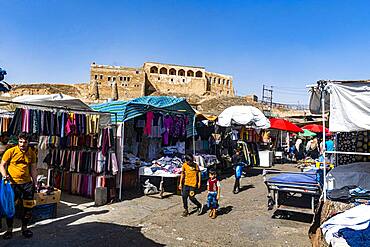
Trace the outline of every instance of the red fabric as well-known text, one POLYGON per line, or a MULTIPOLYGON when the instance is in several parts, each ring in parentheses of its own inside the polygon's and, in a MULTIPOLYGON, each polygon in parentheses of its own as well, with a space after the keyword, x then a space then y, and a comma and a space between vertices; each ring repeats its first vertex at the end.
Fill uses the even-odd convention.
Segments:
POLYGON ((301 128, 294 124, 286 120, 277 118, 270 118, 270 128, 275 129, 282 130, 290 132, 295 132, 295 133, 299 132, 303 132, 303 130, 301 128))
POLYGON ((214 190, 215 192, 218 191, 218 185, 217 187, 218 179, 216 178, 214 179, 208 179, 208 181, 209 191, 213 192, 214 190))
MULTIPOLYGON (((309 125, 305 125, 305 126, 301 128, 308 130, 312 132, 318 133, 322 133, 323 131, 323 127, 322 125, 314 124, 307 124, 309 125)), ((329 131, 329 129, 327 128, 325 128, 325 132, 328 133, 329 131)))
POLYGON ((146 117, 146 125, 144 129, 144 134, 149 136, 150 134, 151 136, 151 132, 152 122, 154 117, 154 113, 152 112, 147 112, 146 117))

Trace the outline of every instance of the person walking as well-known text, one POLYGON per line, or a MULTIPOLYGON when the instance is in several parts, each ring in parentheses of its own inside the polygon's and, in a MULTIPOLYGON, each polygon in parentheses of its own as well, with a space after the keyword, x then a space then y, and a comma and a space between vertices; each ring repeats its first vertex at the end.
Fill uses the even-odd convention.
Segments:
POLYGON ((220 197, 220 188, 221 186, 219 181, 217 178, 217 174, 215 170, 211 169, 209 172, 209 178, 207 182, 207 188, 208 192, 207 201, 207 206, 210 210, 209 216, 214 220, 217 216, 217 211, 219 204, 218 204, 220 197))
POLYGON ((185 161, 182 167, 182 170, 180 180, 179 188, 182 192, 182 196, 184 211, 182 215, 184 217, 189 216, 188 205, 188 199, 197 206, 198 210, 198 215, 202 215, 203 206, 195 197, 197 189, 200 189, 201 183, 201 175, 199 167, 194 161, 192 154, 185 156, 185 161))
MULTIPOLYGON (((0 171, 4 179, 10 181, 13 190, 16 202, 19 198, 23 203, 23 209, 22 224, 21 228, 22 234, 25 238, 30 238, 34 235, 31 230, 27 229, 27 226, 32 216, 32 209, 34 205, 34 188, 37 182, 36 159, 36 155, 29 146, 29 138, 27 133, 21 132, 18 137, 18 145, 5 151, 0 164, 0 171)), ((7 230, 2 237, 5 239, 11 239, 13 230, 14 217, 6 219, 7 225, 7 230)))
POLYGON ((308 146, 308 156, 312 157, 311 158, 315 160, 315 159, 319 158, 320 154, 319 147, 319 145, 317 137, 314 137, 309 143, 307 146, 308 146))
POLYGON ((234 154, 232 157, 233 168, 235 171, 235 181, 233 191, 234 194, 237 194, 240 190, 240 181, 242 173, 243 168, 245 164, 245 159, 241 152, 240 148, 236 149, 234 154))
POLYGON ((295 143, 295 155, 296 161, 298 161, 304 159, 304 146, 303 142, 301 138, 297 138, 296 142, 295 143))

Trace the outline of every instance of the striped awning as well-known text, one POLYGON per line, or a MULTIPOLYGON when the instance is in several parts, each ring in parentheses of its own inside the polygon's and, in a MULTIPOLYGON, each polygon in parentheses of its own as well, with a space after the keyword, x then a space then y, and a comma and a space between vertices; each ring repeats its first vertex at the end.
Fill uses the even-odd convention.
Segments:
MULTIPOLYGON (((192 120, 195 114, 194 110, 184 98, 180 98, 167 96, 146 96, 138 98, 128 101, 116 101, 95 105, 90 106, 93 110, 100 111, 110 112, 113 114, 117 114, 117 123, 125 122, 129 120, 140 116, 145 114, 150 111, 154 111, 166 112, 174 114, 183 114, 187 116, 189 120, 188 122, 187 129, 188 136, 191 136, 193 132, 192 120)), ((115 115, 112 115, 112 122, 115 122, 115 115)))
POLYGON ((120 123, 124 121, 124 115, 128 101, 112 101, 114 102, 110 102, 99 104, 89 106, 94 110, 97 111, 109 112, 113 114, 111 116, 112 120, 112 124, 116 122, 116 115, 117 117, 117 123, 120 123))

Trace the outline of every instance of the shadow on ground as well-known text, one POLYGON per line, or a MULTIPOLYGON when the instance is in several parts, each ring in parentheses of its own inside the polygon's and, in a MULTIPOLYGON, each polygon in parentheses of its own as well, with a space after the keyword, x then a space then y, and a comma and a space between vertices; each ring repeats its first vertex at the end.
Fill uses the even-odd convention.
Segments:
POLYGON ((275 219, 281 219, 288 220, 297 221, 305 223, 312 223, 313 219, 313 215, 307 214, 305 213, 293 212, 281 210, 277 210, 273 213, 272 218, 275 219))
POLYGON ((141 232, 141 227, 135 227, 99 222, 76 222, 76 221, 92 215, 104 214, 109 212, 107 209, 102 211, 98 211, 79 213, 73 216, 58 219, 49 224, 41 225, 32 228, 35 236, 31 239, 24 239, 19 231, 14 233, 12 240, 1 240, 1 246, 7 246, 11 247, 18 246, 51 246, 55 247, 64 246, 165 246, 145 237, 141 232))
POLYGON ((228 206, 219 208, 218 212, 218 216, 220 216, 225 215, 229 213, 233 210, 233 206, 229 206, 231 205, 228 206))

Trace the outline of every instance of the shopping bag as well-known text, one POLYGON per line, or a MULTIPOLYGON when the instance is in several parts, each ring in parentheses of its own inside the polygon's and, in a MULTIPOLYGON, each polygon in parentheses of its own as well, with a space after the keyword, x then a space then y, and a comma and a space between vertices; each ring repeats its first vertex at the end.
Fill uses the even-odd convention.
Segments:
POLYGON ((243 166, 239 165, 237 167, 236 165, 235 174, 236 179, 237 178, 241 178, 243 169, 243 166))
POLYGON ((2 214, 6 216, 8 218, 12 218, 15 214, 14 194, 14 192, 9 182, 3 179, 0 183, 0 207, 2 214))

